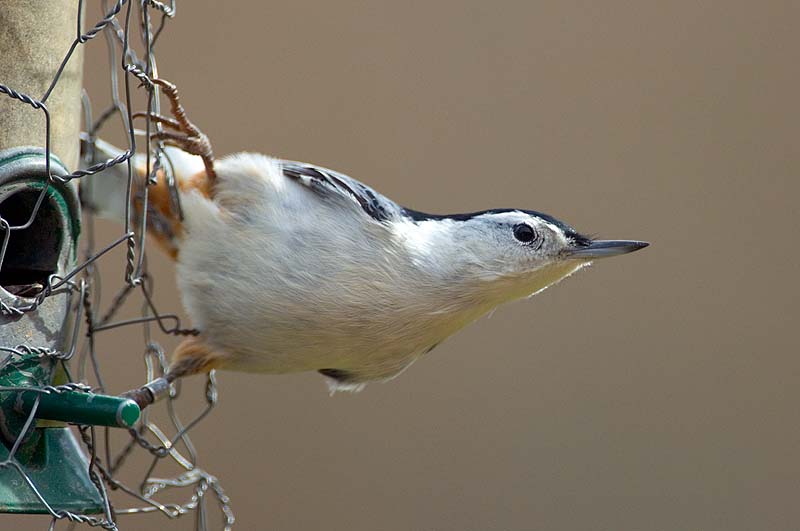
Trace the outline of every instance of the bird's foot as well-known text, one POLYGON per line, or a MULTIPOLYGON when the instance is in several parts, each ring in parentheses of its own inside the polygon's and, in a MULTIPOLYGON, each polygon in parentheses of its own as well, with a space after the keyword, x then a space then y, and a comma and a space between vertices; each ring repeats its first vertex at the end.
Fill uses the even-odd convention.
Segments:
POLYGON ((216 174, 214 170, 214 154, 209 139, 201 130, 188 119, 186 112, 180 101, 177 87, 170 82, 162 79, 153 79, 153 84, 160 86, 171 103, 171 112, 174 118, 170 118, 156 113, 136 112, 132 118, 148 117, 155 122, 164 126, 170 130, 160 130, 154 133, 152 137, 167 144, 180 148, 190 154, 198 156, 202 159, 209 179, 212 183, 216 178, 216 174))

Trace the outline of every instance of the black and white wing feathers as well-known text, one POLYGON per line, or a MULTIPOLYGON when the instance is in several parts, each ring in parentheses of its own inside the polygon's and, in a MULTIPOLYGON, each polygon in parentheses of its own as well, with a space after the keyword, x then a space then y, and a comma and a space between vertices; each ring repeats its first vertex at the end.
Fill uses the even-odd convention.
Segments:
POLYGON ((309 164, 290 161, 281 161, 283 173, 286 177, 290 178, 308 187, 315 192, 322 195, 337 194, 355 202, 367 215, 379 222, 383 222, 398 219, 403 216, 404 210, 397 204, 369 187, 354 179, 338 172, 309 164))

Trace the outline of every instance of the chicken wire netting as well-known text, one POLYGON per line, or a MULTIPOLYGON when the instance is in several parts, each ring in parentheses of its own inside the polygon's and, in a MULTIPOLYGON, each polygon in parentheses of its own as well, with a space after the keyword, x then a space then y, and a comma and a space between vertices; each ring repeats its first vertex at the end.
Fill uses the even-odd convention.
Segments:
MULTIPOLYGON (((158 175, 170 179, 170 166, 161 144, 152 138, 163 126, 147 118, 140 123, 141 129, 134 129, 133 116, 136 112, 159 113, 159 87, 152 81, 158 77, 155 52, 157 42, 176 13, 175 2, 165 3, 153 0, 99 2, 104 16, 95 24, 81 20, 86 7, 78 0, 78 20, 63 21, 77 28, 76 37, 54 74, 48 90, 39 98, 0 83, 0 95, 44 114, 46 130, 41 142, 45 152, 45 178, 21 222, 0 217, 0 271, 15 232, 26 229, 41 215, 49 189, 92 176, 116 165, 128 166, 128 217, 120 235, 109 242, 97 243, 91 209, 84 208, 83 236, 78 249, 77 265, 65 274, 49 276, 41 285, 29 283, 22 287, 16 305, 0 300, 0 311, 6 322, 37 310, 53 295, 69 293, 72 319, 65 348, 56 349, 23 341, 0 345, 0 370, 8 369, 32 356, 49 360, 61 370, 63 383, 23 388, 37 397, 0 467, 18 473, 17 489, 30 489, 50 517, 50 529, 65 519, 71 528, 81 524, 116 530, 121 515, 159 512, 169 518, 193 516, 197 530, 208 528, 212 503, 217 506, 225 530, 235 522, 229 501, 217 479, 200 467, 189 433, 216 404, 217 394, 213 372, 209 374, 203 399, 187 422, 179 415, 181 391, 177 383, 166 400, 143 411, 140 421, 121 438, 119 428, 76 425, 73 429, 89 458, 85 469, 102 503, 99 514, 79 514, 59 506, 25 470, 18 457, 22 444, 36 426, 35 412, 41 396, 63 393, 117 394, 125 389, 108 389, 104 378, 114 358, 97 353, 97 334, 118 334, 123 329, 137 329, 142 335, 144 366, 140 384, 162 375, 168 366, 164 348, 157 338, 197 334, 195 330, 183 328, 177 315, 158 311, 154 297, 154 280, 147 270, 145 229, 146 217, 132 215, 133 194, 147 212, 147 185, 137 192, 133 184, 132 155, 139 153, 146 156, 147 184, 155 184, 158 175), (46 102, 78 48, 104 40, 108 51, 107 75, 100 72, 102 65, 88 66, 86 76, 108 75, 112 104, 94 116, 89 93, 83 92, 83 149, 81 169, 59 176, 51 166, 51 117, 46 102), (92 142, 99 134, 108 135, 115 128, 121 128, 128 145, 123 155, 92 165, 92 142), (102 280, 115 270, 125 280, 118 292, 101 295, 102 280), (117 264, 100 272, 103 261, 120 249, 125 251, 122 269, 117 264), (124 308, 136 305, 138 314, 131 318, 121 317, 124 308)), ((0 386, 0 396, 10 396, 21 388, 9 385, 0 386)))

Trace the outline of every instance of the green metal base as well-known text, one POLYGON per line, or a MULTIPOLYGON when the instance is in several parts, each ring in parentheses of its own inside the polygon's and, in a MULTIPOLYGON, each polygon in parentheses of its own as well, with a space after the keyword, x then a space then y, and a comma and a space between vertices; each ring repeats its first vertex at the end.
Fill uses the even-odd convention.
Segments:
MULTIPOLYGON (((80 448, 71 431, 67 428, 36 428, 40 436, 33 449, 25 449, 31 452, 21 467, 35 486, 41 496, 52 508, 83 514, 94 514, 102 512, 102 500, 95 486, 88 477, 88 465, 80 448)), ((48 513, 47 509, 18 470, 13 467, 0 468, 0 512, 15 513, 48 513)), ((9 450, 4 444, 0 443, 0 463, 8 458, 9 450)))

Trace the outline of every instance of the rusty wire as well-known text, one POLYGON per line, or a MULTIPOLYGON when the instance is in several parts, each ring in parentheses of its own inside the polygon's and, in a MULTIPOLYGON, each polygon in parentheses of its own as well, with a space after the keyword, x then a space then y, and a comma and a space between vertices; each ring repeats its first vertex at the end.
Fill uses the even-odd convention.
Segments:
MULTIPOLYGON (((209 493, 215 498, 222 517, 222 529, 230 529, 235 521, 229 501, 217 479, 198 466, 198 457, 189 436, 191 429, 211 411, 218 399, 213 371, 209 376, 205 393, 206 407, 187 424, 180 419, 176 407, 180 389, 176 386, 164 403, 170 420, 167 431, 152 421, 150 410, 145 410, 137 426, 129 430, 130 440, 120 448, 112 448, 109 428, 77 427, 89 459, 88 473, 103 502, 102 516, 75 514, 50 504, 13 456, 24 437, 35 424, 34 415, 42 393, 70 392, 107 392, 95 350, 95 334, 124 327, 139 327, 143 332, 146 373, 142 377, 143 383, 163 374, 168 365, 163 348, 153 336, 153 322, 163 334, 192 335, 198 332, 182 327, 178 316, 159 311, 152 300, 153 285, 145 257, 145 215, 133 225, 131 211, 132 156, 143 153, 152 185, 159 168, 170 179, 169 167, 164 162, 163 146, 152 140, 162 125, 147 118, 144 131, 146 141, 139 146, 133 124, 132 93, 136 90, 146 91, 146 113, 159 112, 159 86, 152 81, 157 78, 155 44, 176 12, 175 1, 139 0, 102 0, 103 18, 83 33, 82 0, 78 0, 77 36, 55 72, 46 94, 37 99, 0 83, 0 93, 42 112, 45 119, 45 161, 47 178, 25 224, 12 225, 0 216, 0 270, 12 233, 27 228, 34 222, 50 186, 96 174, 116 165, 127 164, 128 180, 126 223, 119 238, 98 248, 90 219, 84 240, 85 250, 78 265, 64 276, 51 275, 39 293, 25 304, 11 305, 0 300, 0 314, 12 317, 36 310, 51 294, 70 292, 74 323, 70 347, 63 352, 37 345, 0 346, 0 369, 23 356, 51 357, 63 366, 71 381, 62 385, 23 389, 37 393, 34 405, 7 460, 0 463, 0 467, 15 469, 49 513, 51 530, 59 520, 117 530, 119 515, 159 512, 171 519, 194 513, 197 529, 208 529, 206 498, 209 493), (63 177, 53 174, 50 165, 51 127, 47 101, 78 46, 86 45, 102 34, 105 38, 108 50, 112 104, 94 120, 88 93, 83 95, 85 139, 89 152, 84 155, 84 166, 63 177), (106 253, 122 245, 126 246, 125 285, 104 309, 100 303, 101 278, 95 265, 106 253), (120 118, 129 145, 120 156, 90 166, 92 142, 115 115, 120 118), (128 486, 119 479, 119 474, 132 452, 145 452, 153 458, 139 485, 128 486), (141 296, 142 312, 139 318, 114 321, 115 314, 138 292, 141 296), (181 504, 158 501, 157 496, 170 488, 188 490, 188 500, 181 504), (159 464, 168 459, 183 471, 171 479, 154 475, 159 464), (109 491, 122 493, 127 505, 111 500, 109 491), (87 386, 89 370, 97 384, 93 387, 87 386), (79 346, 80 327, 87 331, 79 346), (141 42, 139 54, 132 41, 141 42), (152 18, 158 17, 155 30, 152 18)), ((145 186, 142 211, 147 213, 147 195, 145 186)), ((11 392, 20 389, 0 386, 0 392, 11 392)), ((169 182, 175 197, 174 182, 169 182)))

